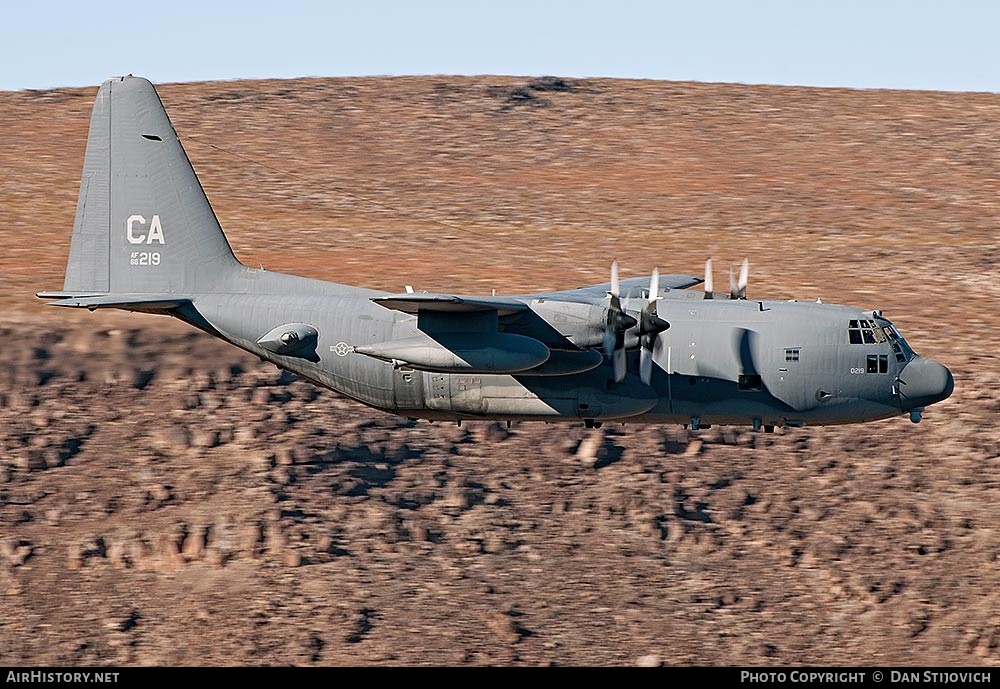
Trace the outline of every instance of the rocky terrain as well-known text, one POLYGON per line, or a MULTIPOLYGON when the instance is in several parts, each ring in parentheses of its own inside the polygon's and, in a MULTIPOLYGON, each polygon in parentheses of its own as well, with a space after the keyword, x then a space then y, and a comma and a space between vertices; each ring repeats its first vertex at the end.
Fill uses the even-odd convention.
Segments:
POLYGON ((721 265, 751 256, 751 295, 833 301, 884 309, 918 350, 952 368, 956 391, 915 426, 902 418, 861 426, 788 430, 766 435, 735 427, 692 432, 677 427, 433 424, 397 419, 322 391, 162 316, 46 309, 32 293, 62 285, 94 88, 0 94, 0 664, 605 665, 1000 664, 1000 430, 997 299, 1000 295, 1000 95, 847 90, 644 81, 427 77, 206 83, 160 86, 160 94, 241 261, 279 270, 396 291, 405 283, 432 290, 510 293, 604 282, 610 257, 618 256, 626 276, 646 274, 654 262, 667 272, 699 273, 706 255, 721 265))

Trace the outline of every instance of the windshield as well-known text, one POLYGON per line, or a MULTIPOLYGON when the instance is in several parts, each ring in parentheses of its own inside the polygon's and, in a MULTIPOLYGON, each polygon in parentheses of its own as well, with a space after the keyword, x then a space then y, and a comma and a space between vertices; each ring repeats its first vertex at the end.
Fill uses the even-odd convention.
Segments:
POLYGON ((876 323, 881 329, 886 336, 887 340, 891 345, 894 353, 898 362, 904 362, 910 359, 914 355, 913 351, 899 332, 891 322, 883 317, 876 320, 876 323))

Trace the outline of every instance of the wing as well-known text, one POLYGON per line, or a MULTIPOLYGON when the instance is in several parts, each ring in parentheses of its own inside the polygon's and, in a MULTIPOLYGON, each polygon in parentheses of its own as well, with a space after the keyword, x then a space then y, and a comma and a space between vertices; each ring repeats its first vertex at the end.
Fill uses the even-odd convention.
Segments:
POLYGON ((528 304, 516 298, 494 297, 475 297, 433 293, 406 293, 374 297, 372 301, 387 308, 410 314, 417 315, 422 311, 452 313, 471 313, 496 311, 499 316, 506 316, 528 310, 528 304))
POLYGON ((532 311, 526 302, 514 297, 474 297, 433 293, 406 293, 373 297, 371 301, 384 307, 416 316, 417 334, 403 339, 354 347, 357 353, 428 371, 482 373, 502 373, 537 376, 569 375, 586 371, 600 365, 602 358, 599 352, 578 347, 532 311))
MULTIPOLYGON (((569 290, 520 296, 516 298, 528 302, 538 299, 572 302, 591 303, 595 300, 604 299, 611 288, 610 282, 569 290)), ((660 287, 675 290, 684 290, 704 282, 703 278, 693 276, 674 274, 660 275, 660 287)), ((620 295, 622 299, 641 297, 643 292, 649 289, 650 277, 636 277, 620 281, 620 295)))

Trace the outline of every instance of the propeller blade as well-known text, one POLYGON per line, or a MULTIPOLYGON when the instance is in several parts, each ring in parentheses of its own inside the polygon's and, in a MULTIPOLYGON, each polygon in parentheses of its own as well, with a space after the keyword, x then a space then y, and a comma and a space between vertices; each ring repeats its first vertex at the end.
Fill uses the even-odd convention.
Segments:
POLYGON ((615 382, 620 382, 625 378, 627 365, 626 355, 626 351, 623 346, 622 348, 615 349, 612 361, 613 363, 614 378, 615 382))
POLYGON ((611 287, 610 294, 614 297, 618 297, 620 294, 620 286, 618 270, 618 261, 616 259, 612 261, 611 268, 611 287))
POLYGON ((643 346, 640 351, 640 377, 643 383, 649 385, 652 376, 653 352, 643 346))
POLYGON ((658 267, 654 267, 652 271, 648 304, 643 309, 639 323, 640 347, 640 379, 648 385, 652 379, 654 352, 658 347, 659 334, 670 327, 668 322, 658 316, 659 273, 658 267))
POLYGON ((651 278, 650 295, 648 303, 642 310, 639 323, 640 327, 639 335, 642 336, 642 344, 651 350, 653 342, 650 338, 669 328, 669 323, 658 316, 659 269, 654 267, 651 278))
MULTIPOLYGON (((662 341, 659 336, 659 331, 643 336, 642 345, 640 351, 640 377, 645 384, 650 384, 652 376, 654 360, 662 355, 663 346, 662 341)), ((669 329, 669 324, 663 321, 664 326, 669 329)))
POLYGON ((705 299, 713 299, 713 282, 712 259, 708 258, 705 262, 705 278, 704 283, 705 299))
POLYGON ((617 337, 615 332, 611 327, 607 327, 604 332, 603 341, 603 350, 605 354, 610 357, 614 351, 617 337))
POLYGON ((739 297, 741 299, 746 299, 746 292, 748 284, 749 270, 749 259, 745 257, 742 263, 737 285, 739 297))

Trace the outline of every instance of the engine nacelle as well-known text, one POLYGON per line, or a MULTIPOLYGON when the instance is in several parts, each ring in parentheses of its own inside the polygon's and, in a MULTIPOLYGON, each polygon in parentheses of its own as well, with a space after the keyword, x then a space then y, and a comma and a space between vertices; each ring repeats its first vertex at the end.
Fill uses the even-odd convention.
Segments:
POLYGON ((436 333, 432 336, 422 333, 416 337, 355 347, 357 353, 417 369, 434 372, 457 373, 511 374, 534 368, 549 360, 550 350, 542 342, 528 337, 505 333, 436 333))

